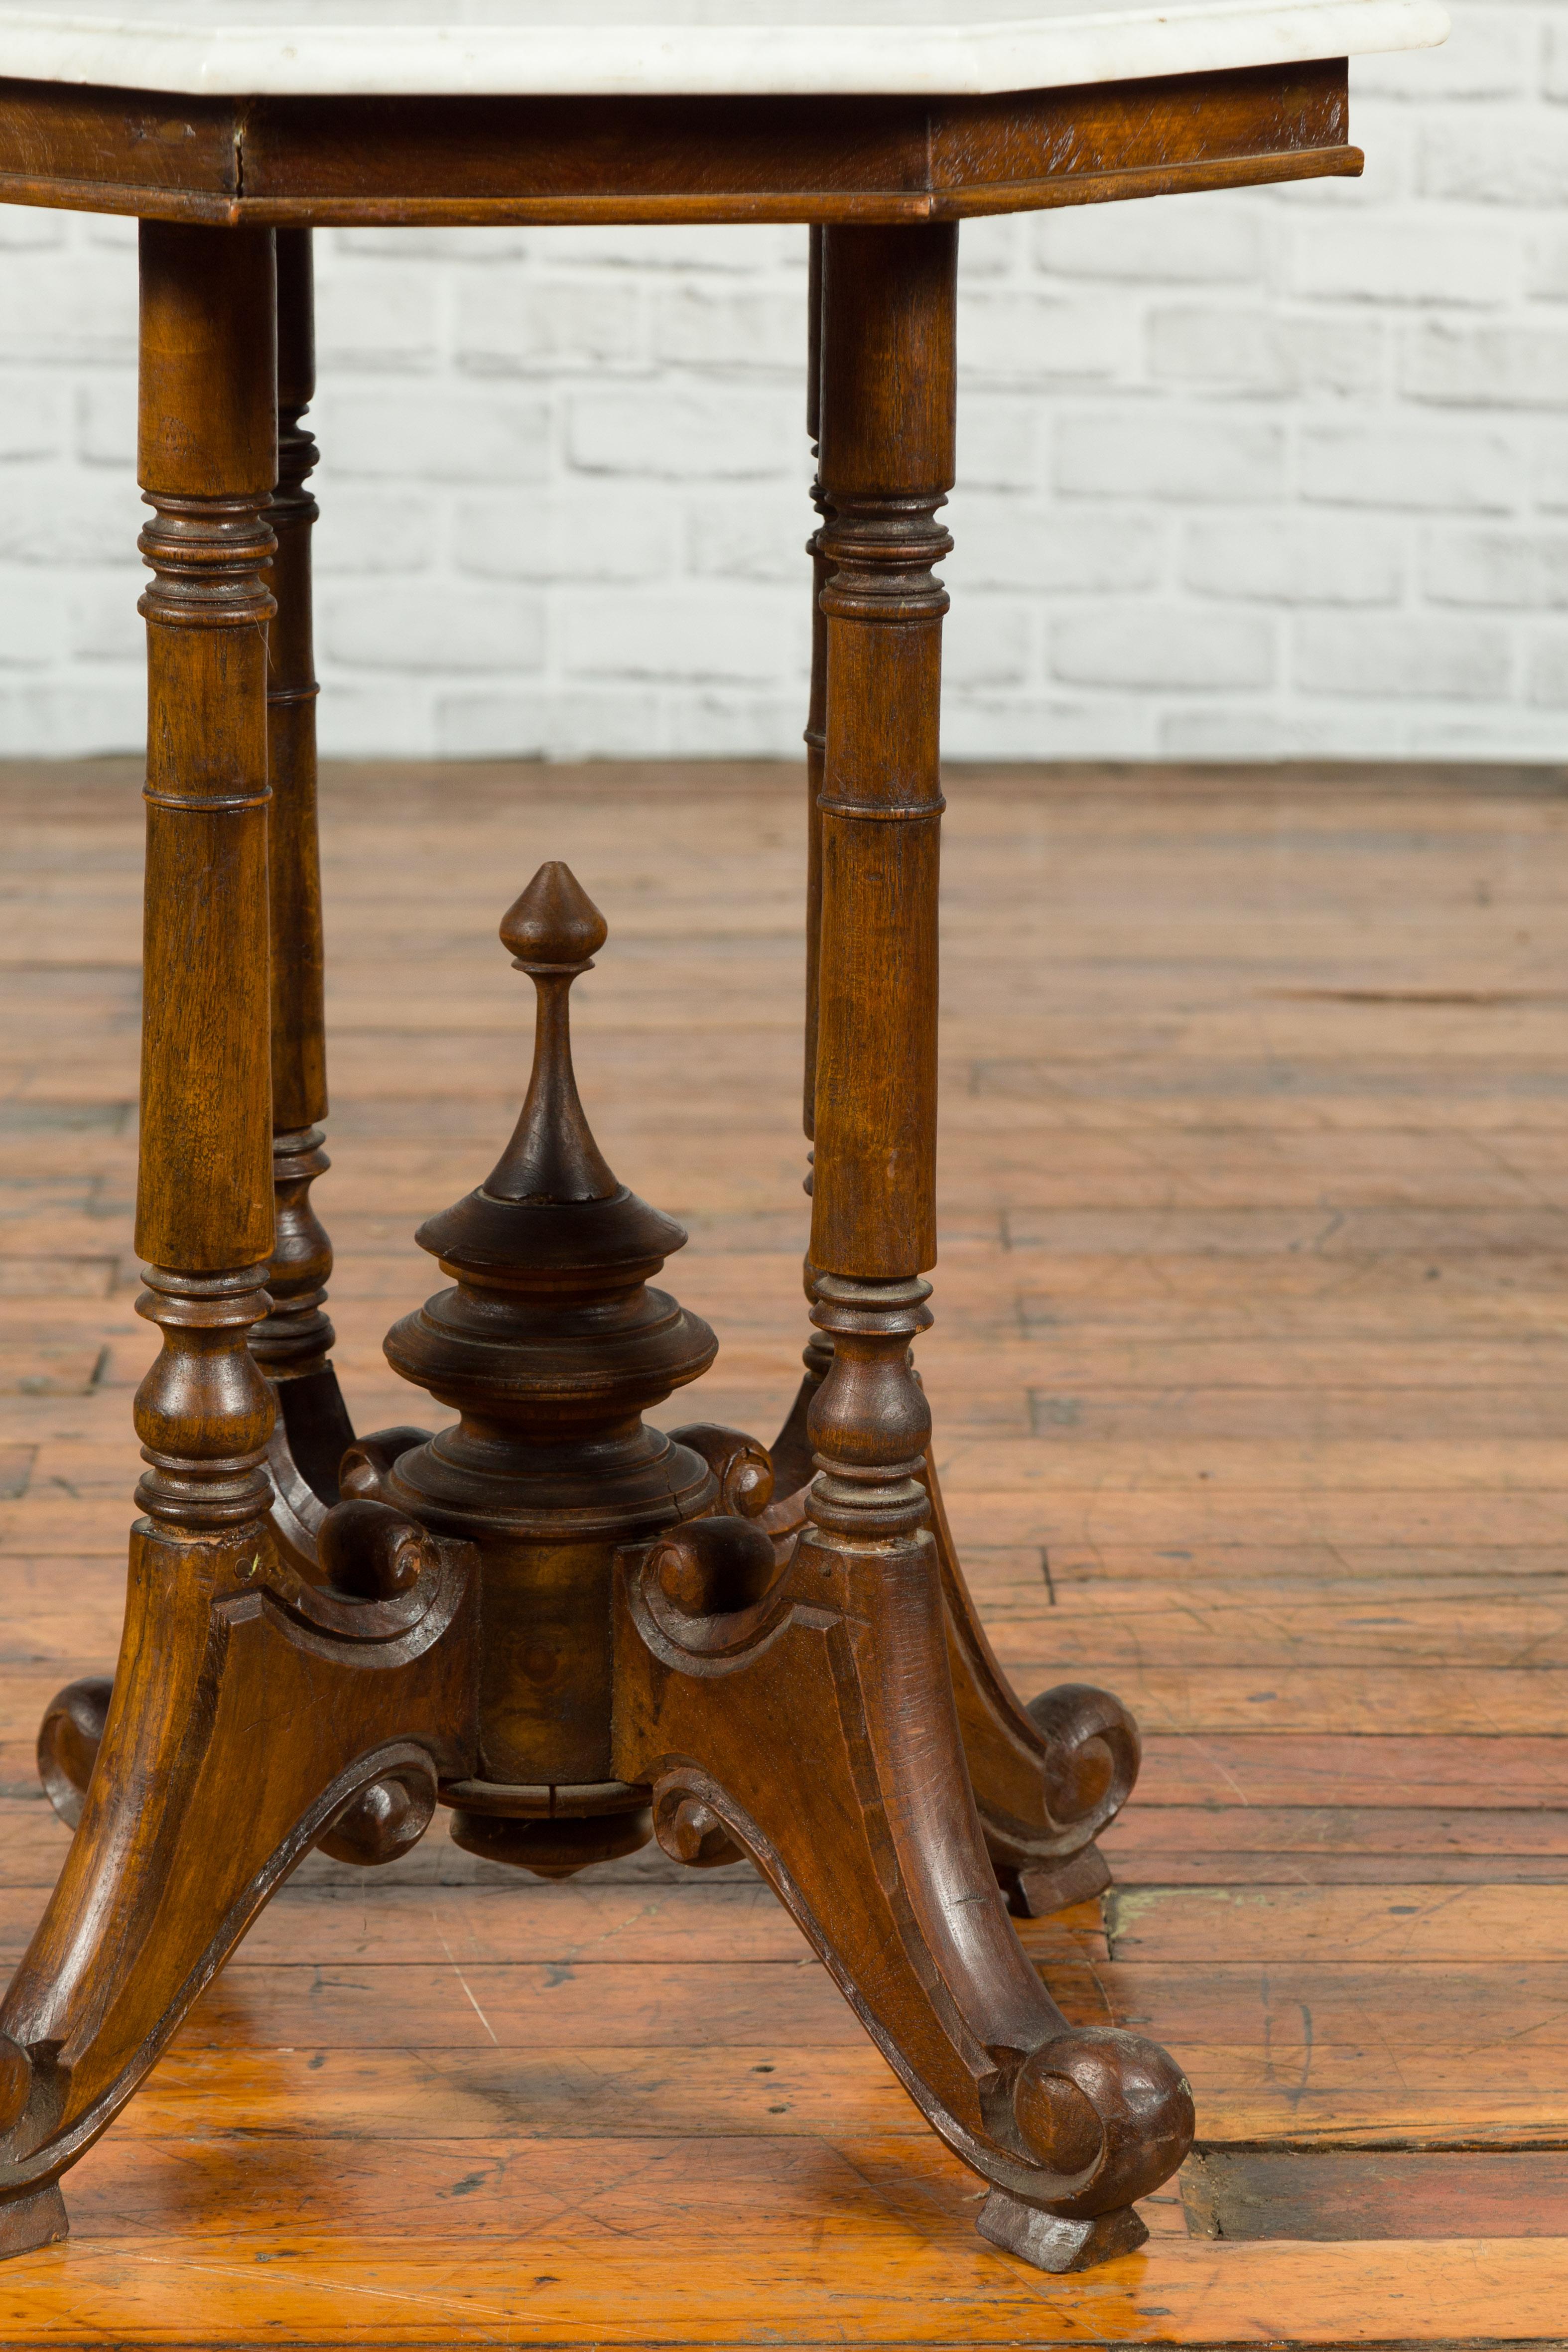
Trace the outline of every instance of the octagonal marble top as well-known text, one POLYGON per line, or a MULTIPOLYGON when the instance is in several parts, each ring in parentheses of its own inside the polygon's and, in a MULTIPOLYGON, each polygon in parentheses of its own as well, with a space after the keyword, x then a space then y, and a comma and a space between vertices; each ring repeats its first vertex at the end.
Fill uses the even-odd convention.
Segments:
POLYGON ((1311 60, 1438 44, 1449 23, 1438 0, 1165 0, 1158 6, 1117 0, 150 0, 132 16, 123 0, 33 0, 28 6, 0 6, 0 77, 213 95, 784 94, 826 93, 981 94, 1311 60))

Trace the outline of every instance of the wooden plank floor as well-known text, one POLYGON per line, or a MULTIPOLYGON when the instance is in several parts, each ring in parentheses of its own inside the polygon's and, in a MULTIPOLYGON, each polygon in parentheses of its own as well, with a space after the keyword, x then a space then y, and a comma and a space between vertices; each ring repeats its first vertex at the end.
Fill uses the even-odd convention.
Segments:
MULTIPOLYGON (((1114 1892, 1022 1934, 1069 2014, 1154 2032, 1189 2068, 1206 2154, 1186 2182, 1195 2224, 1247 2225, 1237 2181, 1338 2239, 1190 2235, 1175 2191, 1152 2202, 1150 2247, 1081 2281, 1045 2279, 973 2236, 976 2183, 931 2139, 769 1893, 746 1868, 687 1877, 647 1855, 549 1886, 468 1860, 440 1835, 380 1874, 311 1859, 277 1901, 122 2119, 69 2179, 70 2242, 0 2269, 5 2346, 1549 2344, 1567 2336, 1568 2114, 1568 778, 1543 772, 1378 772, 953 773, 946 877, 942 1255, 923 1364, 960 1538, 1002 1654, 1022 1686, 1102 1679, 1131 1701, 1147 1734, 1142 1784, 1110 1841, 1114 1892)), ((565 856, 610 918, 611 944, 577 996, 583 1093, 616 1171, 692 1230, 672 1282, 725 1343, 709 1381, 667 1410, 773 1429, 798 1363, 800 782, 786 769, 548 770, 341 771, 325 792, 335 1166, 316 1194, 337 1243, 340 1364, 361 1427, 419 1415, 378 1354, 382 1330, 435 1283, 410 1232, 489 1166, 524 1085, 531 1013, 494 925, 539 860, 565 856)), ((4 1956, 21 1950, 65 1843, 31 1775, 36 1720, 58 1685, 113 1660, 135 1455, 128 1409, 153 1337, 131 1312, 140 815, 130 763, 4 771, 5 1024, 0 1034, 0 1545, 4 1956)))

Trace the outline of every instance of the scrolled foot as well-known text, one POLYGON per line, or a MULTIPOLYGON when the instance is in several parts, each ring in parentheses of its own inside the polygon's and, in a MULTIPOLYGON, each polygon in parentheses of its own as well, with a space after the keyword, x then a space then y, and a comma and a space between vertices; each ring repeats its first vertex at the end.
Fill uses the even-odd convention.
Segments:
POLYGON ((1048 1689, 1027 1703, 1024 1710, 1040 1736, 1045 1750, 1045 1794, 1052 1817, 1065 1826, 1076 1826, 1090 1819, 1100 1828, 1123 1806, 1135 1782, 1141 1761, 1141 1743, 1136 1724, 1129 1710, 1114 1696, 1091 1685, 1067 1684, 1048 1689))
MULTIPOLYGON (((114 2118, 198 1995, 289 1872, 320 1838, 365 1862, 400 1852, 431 1816, 437 1782, 472 1769, 476 1635, 472 1554, 415 1530, 418 1573, 387 1595, 378 1581, 390 1532, 377 1517, 357 1598, 303 1584, 256 1525, 205 1540, 175 1540, 144 1519, 134 1531, 121 1654, 79 1823, 40 1924, 0 2006, 0 2252, 46 2242, 64 2225, 55 2181, 114 2118)), ((80 1706, 63 1708, 47 1744, 52 1766, 92 1732, 99 1718, 80 1706)), ((386 1514, 400 1545, 410 1525, 386 1514)))
POLYGON ((1068 2168, 1066 2159, 1077 2158, 1089 2175, 1071 2194, 1047 2200, 1056 2214, 1082 2218, 1127 2206, 1154 2189, 1178 2168, 1193 2141, 1195 2119, 1190 2086, 1173 2059, 1159 2045, 1117 2029, 1086 2028, 1069 2031, 1033 2051, 1019 2071, 1013 2091, 1013 2116, 1026 2145, 1059 2170, 1068 2168))
POLYGON ((74 1829, 79 1822, 91 1773, 102 1738, 113 1687, 110 1677, 85 1677, 67 1685, 50 1701, 41 1722, 37 1747, 38 1777, 53 1808, 64 1823, 74 1829))
POLYGON ((1132 2206, 1172 2176, 1191 2147, 1195 2121, 1190 2086, 1171 2057, 1159 2046, 1117 2029, 1071 2030, 1032 2052, 1014 2079, 1012 2122, 1032 2157, 1057 2172, 1079 2168, 1082 2183, 1070 2194, 1037 2200, 994 2181, 976 2224, 982 2235, 1043 2270, 1060 2273, 1088 2269, 1142 2244, 1150 2233, 1132 2206))
POLYGON ((1142 2245, 1150 2235, 1146 2226, 1131 2208, 1122 2208, 1088 2219, 1070 2219, 1029 2203, 1001 2188, 992 2188, 975 2225, 983 2237, 1042 2270, 1058 2274, 1087 2270, 1142 2245))
POLYGON ((1109 2221, 1175 2171, 1192 2139, 1191 2092, 1173 2061, 1159 2047, 1117 2031, 1069 2027, 1013 1934, 973 1806, 944 1664, 942 1610, 929 1540, 832 1546, 810 1529, 780 1578, 764 1587, 753 1530, 739 1519, 705 1519, 623 1557, 623 1619, 616 1635, 620 1703, 616 1760, 623 1781, 652 1786, 656 1833, 668 1854, 700 1867, 747 1851, 786 1904, 934 2129, 1029 2221, 1043 2262, 1087 2264, 1132 2241, 1135 2221, 1109 2221))

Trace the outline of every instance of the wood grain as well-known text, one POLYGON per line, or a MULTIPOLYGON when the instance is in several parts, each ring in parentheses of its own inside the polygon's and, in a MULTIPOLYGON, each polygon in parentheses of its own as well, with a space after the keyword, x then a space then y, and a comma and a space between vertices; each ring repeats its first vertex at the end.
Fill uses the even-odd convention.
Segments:
POLYGON ((0 81, 0 191, 9 201, 138 213, 143 217, 267 226, 368 222, 754 220, 909 223, 1239 184, 1360 173, 1363 158, 1348 142, 1346 61, 1327 61, 1058 90, 933 100, 866 97, 234 99, 74 89, 68 85, 0 81))
MULTIPOLYGON (((1181 2053, 1206 2148, 1374 2162, 1384 2209, 1430 2215, 1432 2164, 1560 2159, 1568 2083, 1568 1669, 1562 1662, 1568 1493, 1552 1456, 1568 1283, 1559 1049, 1560 789, 1536 774, 1375 771, 1249 775, 948 772, 937 1326, 920 1345, 960 1548, 991 1633, 1016 1674, 1102 1675, 1142 1706, 1145 1759, 1132 1804, 1107 1834, 1112 1896, 1020 1933, 1070 2021, 1121 2023, 1181 2053)), ((537 1886, 460 1853, 440 1834, 372 1879, 315 1855, 279 1897, 119 2123, 77 2168, 71 2242, 0 2268, 0 2328, 8 2345, 588 2342, 1079 2343, 1554 2343, 1568 2291, 1562 2239, 1480 2236, 1468 2216, 1428 2241, 1187 2240, 1174 2202, 1147 2204, 1151 2244, 1100 2275, 1047 2282, 973 2238, 973 2178, 933 2142, 784 1911, 743 1868, 681 1875, 653 1854, 537 1886)), ((681 1296, 721 1333, 718 1364, 666 1416, 769 1423, 799 1375, 799 772, 561 771, 328 771, 322 798, 336 1164, 317 1186, 337 1244, 338 1359, 362 1426, 407 1416, 379 1339, 428 1288, 411 1230, 500 1150, 517 1108, 516 1012, 493 977, 496 873, 518 841, 591 873, 617 947, 574 991, 584 1107, 616 1169, 689 1224, 681 1296)), ((156 1340, 130 1311, 139 841, 135 775, 110 764, 0 772, 11 859, 0 967, 25 1015, 0 1038, 0 1315, 16 1391, 0 1398, 1 1940, 19 1950, 58 1866, 64 1834, 32 1791, 32 1730, 52 1690, 110 1662, 123 1594, 124 1500, 137 1466, 124 1407, 156 1340)))

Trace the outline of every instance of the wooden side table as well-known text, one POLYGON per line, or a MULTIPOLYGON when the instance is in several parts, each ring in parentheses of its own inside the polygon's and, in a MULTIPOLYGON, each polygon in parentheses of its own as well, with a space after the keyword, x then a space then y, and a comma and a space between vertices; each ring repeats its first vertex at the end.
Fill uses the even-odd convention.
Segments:
POLYGON ((963 216, 1358 172, 1346 125, 1347 51, 1440 40, 1446 22, 1429 0, 1168 0, 1157 10, 1090 0, 488 0, 449 27, 411 0, 168 0, 123 28, 38 0, 0 15, 0 200, 134 214, 141 219, 141 437, 149 672, 144 1021, 137 1243, 163 1349, 134 1404, 145 1460, 117 1674, 61 1693, 39 1734, 44 1783, 76 1835, 0 2016, 0 2252, 23 2253, 65 2233, 59 2176, 110 2122, 275 1888, 312 1845, 370 1865, 406 1852, 445 1802, 458 1843, 549 1877, 657 1840, 697 1868, 752 1855, 936 2130, 988 2185, 980 2230, 1044 2269, 1079 2268, 1141 2242, 1133 2203, 1172 2174, 1194 2132, 1189 2088, 1164 2052, 1123 2032, 1068 2028, 1024 1955, 1008 1912, 1049 1909, 1107 1883, 1094 1840, 1133 1785, 1138 1735, 1114 1697, 1070 1684, 1021 1707, 987 1647, 948 1532, 912 1360, 935 1259, 938 724, 944 498, 953 479, 955 268, 963 216), (571 1068, 568 998, 606 925, 564 866, 544 866, 502 920, 501 940, 537 992, 534 1074, 515 1134, 486 1182, 419 1231, 450 1283, 388 1335, 392 1365, 460 1418, 353 1438, 330 1362, 329 1243, 310 1202, 326 1112, 310 600, 310 228, 321 224, 679 221, 806 223, 812 234, 811 429, 820 442, 809 774, 805 1133, 815 1140, 805 1381, 775 1444, 702 1423, 661 1434, 640 1416, 712 1361, 714 1335, 649 1281, 686 1236, 612 1175, 585 1124, 571 1068))

